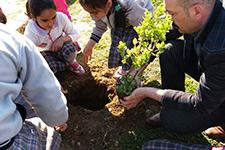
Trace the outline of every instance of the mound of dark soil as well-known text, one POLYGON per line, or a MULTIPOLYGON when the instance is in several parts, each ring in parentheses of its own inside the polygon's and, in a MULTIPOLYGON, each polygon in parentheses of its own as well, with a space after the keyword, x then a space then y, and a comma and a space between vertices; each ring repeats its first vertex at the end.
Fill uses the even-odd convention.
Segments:
MULTIPOLYGON (((68 122, 68 128, 62 135, 63 142, 62 140, 61 150, 92 150, 115 149, 119 149, 119 140, 121 136, 127 134, 132 130, 145 127, 145 121, 146 111, 149 105, 147 105, 144 103, 139 106, 133 110, 125 111, 123 107, 119 105, 118 99, 115 93, 115 81, 112 77, 114 70, 110 70, 105 66, 98 63, 92 63, 91 67, 85 66, 86 74, 81 76, 77 76, 73 73, 68 70, 64 72, 58 73, 56 75, 60 82, 63 88, 68 101, 69 107, 69 112, 70 116, 68 122)), ((151 113, 153 110, 154 114, 159 108, 158 105, 151 107, 151 113)))
POLYGON ((107 86, 104 84, 97 82, 92 75, 89 69, 89 68, 86 67, 86 72, 84 75, 80 76, 75 75, 74 73, 68 70, 64 72, 57 73, 56 75, 60 82, 63 88, 64 93, 67 97, 68 103, 74 106, 80 106, 86 109, 95 111, 104 108, 105 105, 110 102, 108 95, 111 94, 107 90, 107 86))

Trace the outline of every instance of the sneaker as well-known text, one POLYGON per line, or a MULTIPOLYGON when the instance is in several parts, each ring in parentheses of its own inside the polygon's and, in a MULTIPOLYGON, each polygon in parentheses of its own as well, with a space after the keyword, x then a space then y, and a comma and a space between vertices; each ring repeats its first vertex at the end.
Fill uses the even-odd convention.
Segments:
POLYGON ((84 74, 85 72, 84 68, 77 62, 74 63, 69 66, 69 69, 73 72, 77 74, 84 74))
POLYGON ((116 71, 113 76, 113 78, 118 79, 120 79, 122 76, 126 75, 126 71, 122 69, 122 66, 120 66, 116 71))

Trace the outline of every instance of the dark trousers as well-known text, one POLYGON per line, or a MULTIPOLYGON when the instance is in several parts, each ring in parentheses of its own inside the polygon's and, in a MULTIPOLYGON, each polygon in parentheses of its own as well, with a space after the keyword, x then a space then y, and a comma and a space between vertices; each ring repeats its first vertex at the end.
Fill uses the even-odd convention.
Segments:
MULTIPOLYGON (((185 76, 185 72, 189 75, 197 81, 198 81, 202 73, 198 66, 198 59, 195 50, 191 48, 184 50, 184 41, 180 40, 176 40, 171 42, 167 47, 164 53, 160 57, 160 61, 162 81, 162 89, 171 89, 183 91, 185 90, 184 86, 185 76)), ((224 113, 225 115, 225 107, 223 106, 219 107, 214 113, 209 114, 205 111, 201 111, 196 108, 192 108, 190 107, 184 110, 182 109, 176 109, 168 108, 164 106, 160 114, 160 115, 162 121, 162 125, 166 128, 178 132, 187 133, 201 131, 206 129, 209 127, 223 124, 225 121, 224 113)), ((184 101, 179 103, 187 103, 189 101, 184 101)))
POLYGON ((199 69, 198 66, 198 59, 194 49, 184 49, 184 41, 182 40, 174 40, 176 41, 171 41, 167 46, 165 51, 160 56, 161 78, 162 76, 162 88, 165 89, 171 89, 184 91, 185 89, 184 90, 185 72, 197 81, 199 81, 199 79, 202 73, 199 69))

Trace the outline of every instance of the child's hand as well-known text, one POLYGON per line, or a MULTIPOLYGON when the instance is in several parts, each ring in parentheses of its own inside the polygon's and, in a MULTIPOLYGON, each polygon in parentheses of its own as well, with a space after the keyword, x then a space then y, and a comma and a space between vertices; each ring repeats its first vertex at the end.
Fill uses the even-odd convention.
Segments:
POLYGON ((92 52, 92 48, 86 46, 83 51, 83 60, 85 64, 88 63, 88 62, 91 58, 92 52))
POLYGON ((66 130, 67 128, 67 123, 64 123, 64 124, 57 126, 54 127, 55 130, 59 132, 62 132, 66 130))
POLYGON ((87 62, 91 59, 92 51, 92 50, 96 42, 90 39, 83 51, 83 62, 85 63, 89 63, 87 62))
POLYGON ((64 42, 63 38, 62 40, 63 37, 61 37, 57 39, 52 43, 51 47, 51 51, 56 52, 60 50, 63 46, 64 42))

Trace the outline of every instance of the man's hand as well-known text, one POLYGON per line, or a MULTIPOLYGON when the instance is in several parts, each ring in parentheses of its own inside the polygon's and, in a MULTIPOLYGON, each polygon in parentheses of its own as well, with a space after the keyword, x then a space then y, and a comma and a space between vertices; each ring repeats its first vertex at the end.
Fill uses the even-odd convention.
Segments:
POLYGON ((153 100, 155 100, 161 103, 163 95, 165 95, 165 94, 167 90, 160 89, 151 87, 142 87, 135 89, 131 95, 126 97, 125 96, 123 101, 122 99, 121 102, 122 106, 127 107, 125 108, 130 109, 134 107, 145 98, 149 98, 153 100))
POLYGON ((120 101, 122 105, 123 106, 128 109, 130 109, 136 107, 136 105, 142 101, 145 97, 144 93, 143 92, 143 88, 138 88, 134 90, 130 96, 125 97, 123 98, 125 99, 120 101))

